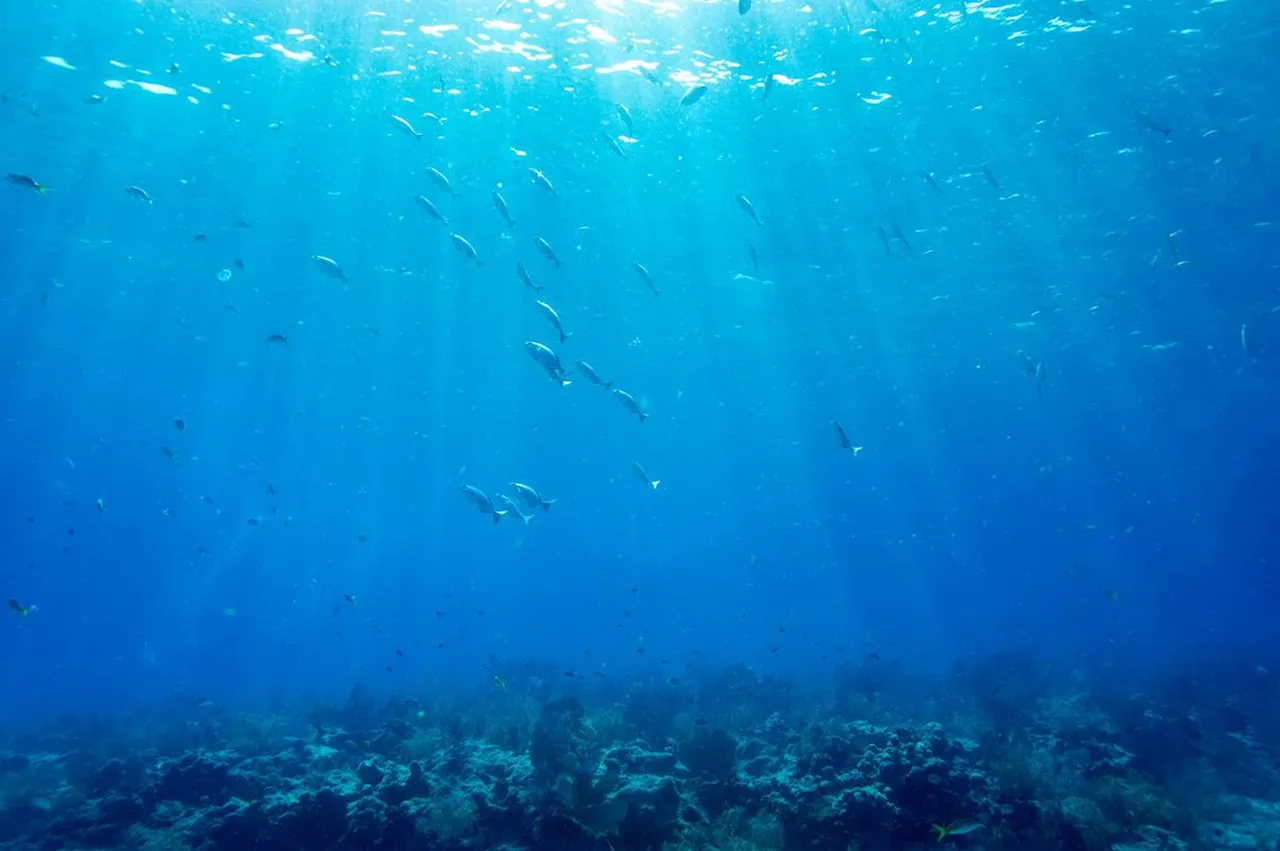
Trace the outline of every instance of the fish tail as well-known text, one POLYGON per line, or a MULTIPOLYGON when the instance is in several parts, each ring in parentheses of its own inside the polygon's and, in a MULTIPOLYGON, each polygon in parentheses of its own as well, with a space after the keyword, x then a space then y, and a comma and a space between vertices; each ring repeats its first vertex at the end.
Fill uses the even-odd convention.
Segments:
POLYGON ((654 296, 657 297, 661 295, 661 291, 656 288, 654 288, 653 293, 654 291, 654 296))
POLYGON ((485 265, 484 262, 477 258, 476 263, 477 267, 482 267, 485 265))
POLYGON ((541 504, 544 511, 549 511, 550 507, 557 501, 553 499, 551 500, 543 500, 541 504))
POLYGON ((37 193, 41 196, 47 195, 48 191, 48 187, 43 186, 37 184, 34 188, 37 193))
POLYGON ((441 220, 443 225, 445 226, 449 226, 451 222, 452 221, 448 218, 442 218, 441 220))
POLYGON ((562 387, 567 387, 572 384, 572 380, 566 379, 561 379, 560 383, 562 387))
POLYGON ((643 424, 646 419, 650 416, 644 412, 637 412, 641 423, 643 424))
POLYGON ((657 490, 662 480, 651 480, 649 483, 653 489, 657 490))
POLYGON ((493 513, 493 521, 494 525, 498 525, 502 517, 507 513, 505 510, 499 511, 495 510, 493 513))
POLYGON ((602 386, 607 390, 612 389, 613 382, 611 381, 606 381, 608 382, 604 382, 602 386))
POLYGON ((940 842, 948 835, 949 831, 947 827, 934 824, 933 823, 932 828, 937 834, 937 841, 940 842))

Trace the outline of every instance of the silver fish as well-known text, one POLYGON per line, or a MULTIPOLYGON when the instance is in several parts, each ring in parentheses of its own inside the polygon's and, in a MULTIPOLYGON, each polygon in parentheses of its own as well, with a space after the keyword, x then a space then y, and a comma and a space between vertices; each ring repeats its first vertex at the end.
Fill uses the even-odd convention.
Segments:
POLYGON ((698 85, 690 88, 682 98, 680 104, 686 107, 694 105, 704 97, 708 91, 708 87, 704 85, 698 85))
POLYGON ((634 127, 632 115, 627 107, 619 103, 616 107, 618 115, 626 126, 628 135, 634 135, 634 127))
POLYGON ((839 421, 833 419, 832 424, 835 430, 842 449, 852 452, 855 456, 863 450, 863 446, 856 446, 852 444, 845 429, 839 421))
POLYGON ((450 220, 442 214, 430 200, 424 196, 417 194, 414 198, 415 202, 434 219, 441 222, 445 225, 449 224, 450 220))
POLYGON ((896 222, 892 222, 892 226, 894 237, 902 243, 909 253, 913 253, 913 247, 906 237, 900 226, 896 222))
POLYGON ((547 512, 556 501, 555 499, 546 499, 534 488, 526 484, 512 481, 511 485, 516 491, 518 495, 529 507, 536 508, 540 507, 547 512))
POLYGON ((659 487, 661 480, 651 478, 639 462, 633 460, 633 467, 641 479, 651 486, 655 490, 659 487))
POLYGON ((762 222, 758 216, 750 200, 741 194, 736 194, 735 200, 741 208, 758 227, 762 227, 762 222))
POLYGON ((312 255, 310 259, 314 262, 321 271, 327 276, 343 282, 348 282, 348 278, 341 266, 334 260, 328 257, 319 255, 312 255))
POLYGON ((507 203, 501 194, 496 191, 492 191, 491 197, 496 208, 506 223, 508 228, 511 229, 515 227, 516 223, 511 217, 509 211, 507 203))
POLYGON ((421 139, 423 134, 417 131, 409 121, 399 116, 393 114, 391 118, 401 130, 407 134, 412 136, 417 139, 421 139))
POLYGON ((649 415, 641 408, 639 404, 631 394, 624 390, 614 388, 611 391, 628 411, 636 415, 642 424, 647 419, 649 415))
POLYGON ((136 186, 129 186, 125 188, 126 194, 144 201, 150 204, 154 204, 154 198, 143 188, 136 186))
POLYGON ((439 186, 452 196, 456 196, 459 194, 453 187, 448 177, 441 171, 433 167, 428 167, 427 172, 428 176, 439 186))
POLYGON ((491 499, 482 491, 470 485, 462 485, 461 489, 466 500, 481 513, 492 515, 495 526, 507 512, 503 510, 496 509, 491 499))
POLYGON ((603 387, 610 390, 613 382, 603 380, 593 367, 585 361, 579 360, 576 365, 579 371, 586 376, 589 382, 595 385, 603 387))
POLYGON ((538 300, 536 303, 558 334, 561 343, 565 343, 570 335, 564 331, 560 318, 556 310, 544 301, 538 300))
POLYGON ((450 236, 452 242, 457 251, 465 257, 474 261, 478 267, 484 266, 483 262, 479 259, 477 251, 474 247, 466 238, 459 234, 453 232, 450 236))
POLYGON ((510 513, 515 513, 526 526, 532 519, 532 515, 525 514, 514 500, 504 494, 500 494, 498 498, 508 507, 507 510, 510 513))
POLYGON ((537 237, 535 242, 540 252, 549 260, 554 263, 558 270, 563 264, 550 244, 545 238, 537 237))
POLYGON ((660 291, 656 286, 648 270, 641 264, 633 261, 632 266, 636 273, 651 290, 655 296, 660 296, 660 291))
POLYGON ((529 171, 531 175, 532 182, 552 195, 558 197, 556 190, 552 183, 542 171, 530 167, 529 171))
POLYGON ((761 100, 767 100, 772 91, 775 84, 775 75, 771 73, 766 76, 764 87, 764 91, 761 100))
POLYGON ((557 354, 551 349, 543 344, 533 341, 526 341, 524 345, 531 356, 546 373, 563 387, 569 386, 572 382, 566 378, 568 371, 563 366, 557 354))
POLYGON ((532 289, 537 293, 541 292, 543 288, 535 284, 525 266, 522 262, 517 262, 517 272, 520 279, 525 286, 532 289))
POLYGON ((615 138, 603 130, 601 134, 607 145, 612 152, 624 160, 628 158, 626 153, 615 138))

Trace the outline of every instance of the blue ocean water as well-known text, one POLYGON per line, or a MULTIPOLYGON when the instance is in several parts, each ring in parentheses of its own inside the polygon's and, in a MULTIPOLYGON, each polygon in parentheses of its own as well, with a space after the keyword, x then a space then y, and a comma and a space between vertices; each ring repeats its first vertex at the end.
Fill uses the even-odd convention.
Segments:
MULTIPOLYGON (((19 731, 63 716, 121 718, 200 705, 228 715, 331 701, 465 695, 583 700, 588 714, 649 689, 665 694, 733 671, 815 695, 845 680, 902 708, 902 723, 947 723, 943 709, 996 669, 1009 694, 1040 670, 1063 696, 1087 681, 1122 694, 1193 682, 1169 716, 1198 718, 1230 701, 1268 709, 1270 740, 1251 727, 1259 753, 1276 754, 1277 576, 1277 166, 1273 15, 1241 0, 1127 4, 757 0, 753 3, 638 0, 386 3, 43 3, 0 30, 1 260, 0 574, 6 677, 0 720, 19 731), (517 498, 512 482, 529 483, 555 504, 492 520, 464 499, 463 486, 517 498), (564 387, 529 355, 528 340, 550 346, 569 370, 564 387), (632 414, 613 389, 626 389, 647 416, 632 414), (563 343, 537 300, 559 312, 563 343)), ((740 742, 777 707, 761 696, 758 719, 709 719, 740 742)), ((677 841, 628 839, 599 828, 621 851, 677 841)), ((1011 723, 992 715, 947 735, 1011 723)))

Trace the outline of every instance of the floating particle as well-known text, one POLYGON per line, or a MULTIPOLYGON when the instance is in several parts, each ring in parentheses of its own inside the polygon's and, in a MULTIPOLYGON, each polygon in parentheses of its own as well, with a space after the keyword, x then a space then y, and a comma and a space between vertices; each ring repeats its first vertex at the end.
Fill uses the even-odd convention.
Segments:
POLYGON ((233 274, 231 270, 224 268, 218 272, 217 277, 219 281, 224 283, 229 281, 233 274))

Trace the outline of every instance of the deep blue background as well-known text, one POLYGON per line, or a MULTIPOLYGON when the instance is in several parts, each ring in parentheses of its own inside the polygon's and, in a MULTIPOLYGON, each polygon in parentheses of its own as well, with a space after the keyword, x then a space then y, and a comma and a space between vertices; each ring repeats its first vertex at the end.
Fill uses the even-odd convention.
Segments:
POLYGON ((875 653, 917 671, 1016 646, 1076 664, 1146 666, 1221 654, 1272 665, 1277 633, 1277 322, 1277 126, 1274 22, 1258 4, 1142 3, 1124 11, 1048 2, 950 13, 885 0, 882 8, 759 1, 744 20, 728 2, 666 12, 630 1, 623 17, 581 2, 505 11, 519 34, 486 25, 491 3, 398 4, 390 15, 244 2, 225 20, 221 6, 67 2, 0 29, 0 164, 52 187, 46 198, 10 185, 0 192, 0 595, 40 606, 37 615, 0 619, 6 683, 0 717, 131 706, 179 692, 229 700, 344 691, 353 683, 436 689, 489 676, 489 659, 538 658, 568 669, 671 675, 693 658, 819 676, 839 659, 875 653), (538 371, 521 342, 556 339, 514 274, 525 261, 574 336, 559 349, 568 364, 582 358, 642 400, 652 417, 643 425, 581 376, 563 391, 538 371), (559 502, 529 526, 489 523, 460 498, 463 482, 497 493, 512 480, 530 481, 559 502), (487 263, 468 264, 411 198, 431 195, 487 263), (618 160, 599 134, 623 134, 614 103, 635 113, 637 139, 618 160), (603 68, 632 59, 656 61, 667 86, 603 68), (308 255, 335 256, 352 279, 347 287, 318 273, 308 255), (519 224, 507 239, 488 196, 501 187, 519 224), (550 51, 544 62, 485 48, 518 39, 550 51), (914 246, 886 253, 875 228, 897 222, 914 246), (857 459, 838 449, 829 421, 839 418, 865 450, 857 459), (271 44, 332 54, 337 66, 286 59, 271 44), (712 88, 693 108, 677 103, 695 74, 712 88), (443 198, 425 172, 444 169, 462 194, 443 198), (533 248, 544 235, 567 262, 556 272, 533 248), (1042 400, 1018 352, 1046 363, 1042 400), (179 90, 171 97, 103 81, 154 81, 179 90), (629 269, 643 261, 664 293, 655 299, 629 269), (556 200, 527 181, 531 165, 557 183, 556 200), (765 224, 757 231, 733 200, 749 195, 765 224), (409 116, 427 138, 399 133, 389 115, 409 116), (633 458, 664 484, 654 493, 634 475, 633 458), (1173 129, 1169 138, 1142 125, 1135 109, 1173 129), (1254 358, 1241 350, 1240 325, 1249 322, 1254 358), (154 205, 125 195, 127 185, 144 186, 154 205), (589 21, 622 43, 590 39, 589 21), (762 100, 769 71, 787 76, 762 100), (438 38, 417 27, 457 24, 438 38))

